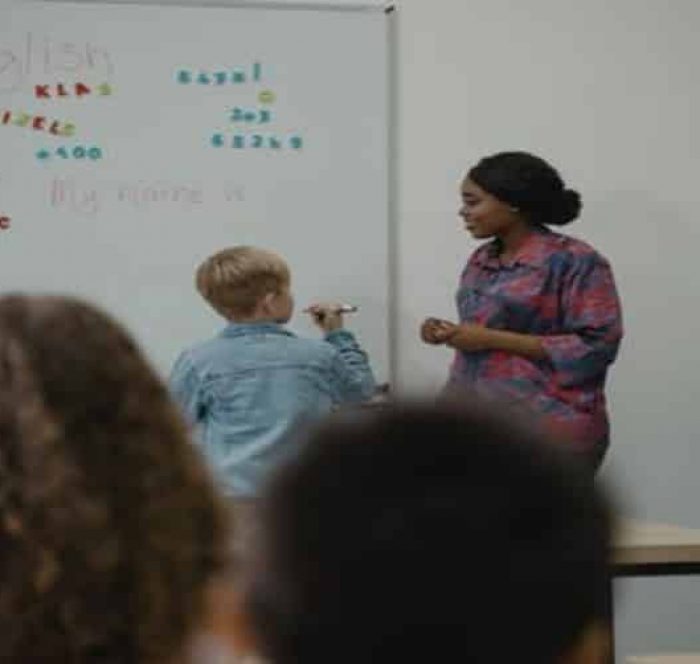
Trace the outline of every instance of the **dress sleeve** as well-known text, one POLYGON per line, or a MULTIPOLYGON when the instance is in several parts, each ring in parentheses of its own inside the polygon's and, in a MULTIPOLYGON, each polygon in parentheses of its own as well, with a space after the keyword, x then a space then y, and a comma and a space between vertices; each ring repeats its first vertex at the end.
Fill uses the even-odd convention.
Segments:
POLYGON ((579 385, 604 374, 607 368, 615 359, 623 333, 621 307, 610 265, 604 258, 597 254, 587 254, 576 258, 563 286, 561 301, 563 316, 562 333, 540 337, 543 346, 558 375, 561 386, 579 385))

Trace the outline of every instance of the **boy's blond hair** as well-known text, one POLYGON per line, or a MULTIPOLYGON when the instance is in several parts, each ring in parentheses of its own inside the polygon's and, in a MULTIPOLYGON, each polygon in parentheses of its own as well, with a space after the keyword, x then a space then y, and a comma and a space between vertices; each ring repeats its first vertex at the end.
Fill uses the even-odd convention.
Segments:
POLYGON ((262 298, 269 293, 278 293, 289 284, 290 278, 289 268, 282 258, 272 252, 250 246, 237 246, 222 250, 206 259, 196 270, 196 287, 200 294, 218 313, 227 318, 251 315, 262 298))

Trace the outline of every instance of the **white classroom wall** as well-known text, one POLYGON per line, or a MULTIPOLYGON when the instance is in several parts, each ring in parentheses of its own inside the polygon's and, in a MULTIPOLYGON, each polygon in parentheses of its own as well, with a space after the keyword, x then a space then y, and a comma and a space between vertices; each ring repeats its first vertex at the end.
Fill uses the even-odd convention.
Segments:
POLYGON ((414 331, 424 313, 453 315, 452 297, 459 268, 474 245, 465 236, 456 217, 458 183, 464 169, 485 153, 514 147, 538 152, 558 165, 571 186, 580 190, 584 201, 582 220, 566 229, 593 243, 613 263, 624 306, 627 335, 619 361, 611 373, 610 396, 614 430, 612 464, 619 480, 634 493, 633 508, 638 516, 700 525, 700 485, 693 470, 700 469, 695 411, 700 389, 698 354, 693 346, 700 330, 695 294, 700 275, 693 263, 700 234, 700 193, 696 182, 700 169, 700 137, 695 126, 700 90, 694 71, 700 52, 694 31, 700 20, 700 4, 691 0, 587 0, 491 0, 487 2, 404 0, 399 17, 399 172, 398 176, 400 296, 399 374, 401 385, 437 385, 446 363, 442 351, 417 345, 414 331))
MULTIPOLYGON (((416 330, 423 315, 453 316, 452 295, 459 270, 472 245, 456 220, 458 182, 465 168, 484 154, 504 149, 528 149, 541 154, 558 165, 571 186, 580 190, 584 200, 583 220, 569 229, 595 245, 613 263, 624 305, 627 336, 609 385, 614 441, 605 474, 621 488, 621 502, 634 516, 700 527, 700 496, 697 405, 700 395, 696 341, 700 336, 695 290, 700 278, 695 256, 700 239, 700 133, 696 126, 700 92, 696 71, 700 48, 694 32, 700 23, 700 4, 695 0, 399 0, 393 19, 397 68, 396 253, 398 271, 396 336, 397 386, 401 391, 434 390, 443 380, 449 359, 442 350, 420 346, 416 330)), ((700 582, 695 579, 658 579, 625 583, 618 613, 618 652, 700 649, 700 582)), ((348 5, 386 3, 309 0, 303 4, 348 5)), ((171 4, 236 4, 224 1, 171 0, 171 4)))

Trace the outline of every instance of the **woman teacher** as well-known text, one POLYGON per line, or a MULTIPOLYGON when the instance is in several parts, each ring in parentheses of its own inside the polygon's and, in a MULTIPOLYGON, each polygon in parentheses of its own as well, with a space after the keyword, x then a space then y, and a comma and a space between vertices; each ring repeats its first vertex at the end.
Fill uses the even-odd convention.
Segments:
POLYGON ((609 426, 604 389, 608 367, 615 360, 622 335, 621 307, 608 261, 585 242, 551 231, 550 226, 564 226, 577 218, 581 209, 580 194, 566 187, 556 170, 543 159, 525 152, 503 152, 484 158, 470 170, 461 185, 462 206, 459 213, 472 237, 486 241, 471 255, 462 274, 456 298, 460 324, 434 318, 424 320, 420 337, 428 344, 443 344, 456 350, 447 389, 468 388, 510 404, 526 406, 551 434, 566 441, 594 470, 599 467, 609 444, 609 426))

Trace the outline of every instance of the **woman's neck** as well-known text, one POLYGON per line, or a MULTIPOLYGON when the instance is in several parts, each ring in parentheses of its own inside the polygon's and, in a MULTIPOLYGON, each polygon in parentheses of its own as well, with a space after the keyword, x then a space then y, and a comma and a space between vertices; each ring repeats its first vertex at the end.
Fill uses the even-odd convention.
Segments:
POLYGON ((535 230, 530 224, 523 224, 512 227, 508 232, 498 236, 500 243, 500 259, 510 259, 514 257, 525 242, 535 230))

